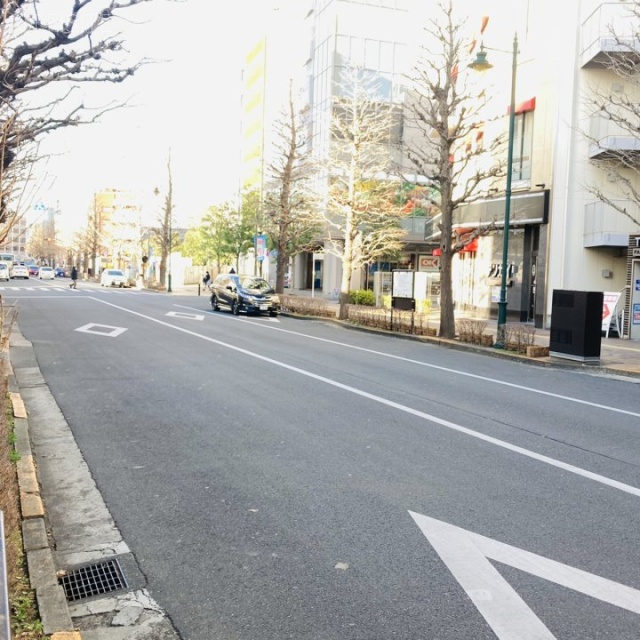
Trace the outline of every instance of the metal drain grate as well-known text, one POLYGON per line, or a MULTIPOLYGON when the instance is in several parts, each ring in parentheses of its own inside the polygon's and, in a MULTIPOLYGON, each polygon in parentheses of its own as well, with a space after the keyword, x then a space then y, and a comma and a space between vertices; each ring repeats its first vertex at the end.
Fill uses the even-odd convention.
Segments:
POLYGON ((117 559, 111 559, 98 563, 89 565, 72 570, 59 578, 59 583, 63 587, 67 601, 72 602, 82 599, 111 592, 120 589, 126 589, 128 585, 120 564, 117 559))

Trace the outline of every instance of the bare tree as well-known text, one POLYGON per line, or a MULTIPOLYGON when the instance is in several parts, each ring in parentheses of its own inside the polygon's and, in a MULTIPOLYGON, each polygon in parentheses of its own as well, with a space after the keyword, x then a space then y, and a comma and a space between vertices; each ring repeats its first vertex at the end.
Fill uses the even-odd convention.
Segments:
MULTIPOLYGON (((170 268, 168 269, 171 253, 173 249, 173 212, 174 208, 173 197, 173 189, 171 165, 171 159, 170 152, 167 161, 167 190, 165 194, 162 208, 158 220, 159 226, 152 230, 160 248, 160 271, 159 278, 162 286, 166 284, 168 289, 171 290, 170 276, 170 268)), ((155 195, 159 195, 160 191, 157 187, 154 191, 155 195)))
POLYGON ((393 154, 393 132, 399 113, 389 100, 382 97, 378 83, 366 70, 348 66, 342 75, 340 86, 341 96, 334 101, 329 159, 326 174, 328 186, 325 222, 329 234, 325 242, 325 250, 339 257, 342 263, 342 271, 339 301, 339 318, 345 318, 353 274, 366 265, 393 254, 401 249, 404 233, 400 221, 404 215, 396 197, 400 182, 395 177, 393 154))
POLYGON ((100 235, 101 223, 100 215, 102 210, 98 207, 97 198, 97 194, 94 193, 93 199, 88 217, 88 224, 86 233, 86 237, 89 253, 89 267, 93 276, 97 276, 97 258, 101 251, 100 235))
POLYGON ((285 278, 290 258, 308 249, 316 241, 322 230, 321 223, 317 208, 317 198, 314 198, 311 183, 313 174, 311 157, 307 139, 306 118, 305 110, 296 107, 290 82, 288 104, 281 117, 275 124, 275 140, 273 146, 273 160, 268 167, 270 175, 267 183, 264 206, 265 212, 264 226, 270 237, 273 247, 276 251, 276 292, 283 293, 285 284, 285 278))
POLYGON ((452 273, 452 257, 478 235, 494 227, 493 221, 488 221, 486 226, 466 235, 464 242, 454 237, 454 217, 459 207, 485 196, 494 179, 505 175, 505 164, 500 153, 504 148, 504 135, 496 135, 489 139, 485 132, 485 120, 482 114, 487 102, 482 90, 475 90, 469 78, 470 70, 460 71, 468 64, 469 42, 463 29, 465 22, 454 15, 452 0, 439 3, 440 17, 432 20, 425 29, 427 43, 420 61, 413 74, 411 94, 408 103, 408 123, 410 130, 405 142, 406 153, 419 184, 425 185, 423 196, 435 211, 439 229, 441 294, 440 303, 440 336, 450 338, 455 337, 455 324, 452 273))
POLYGON ((594 148, 601 147, 601 138, 607 135, 614 135, 627 142, 614 147, 609 147, 592 160, 592 164, 602 170, 607 177, 607 182, 587 184, 586 189, 599 200, 630 220, 640 229, 640 95, 640 77, 638 73, 638 61, 640 57, 640 2, 636 0, 625 6, 628 16, 617 28, 611 27, 610 32, 615 52, 607 55, 603 66, 618 79, 613 84, 608 77, 607 82, 592 87, 585 100, 592 126, 585 135, 594 148), (629 202, 633 205, 630 211, 629 202))
POLYGON ((61 128, 95 121, 104 112, 120 106, 112 103, 93 110, 83 102, 82 91, 75 91, 81 83, 119 83, 134 74, 145 61, 127 63, 121 34, 111 28, 127 9, 152 0, 59 0, 47 3, 23 0, 0 0, 0 223, 4 223, 0 235, 0 242, 18 217, 19 197, 33 161, 38 158, 37 141, 47 134, 61 128))

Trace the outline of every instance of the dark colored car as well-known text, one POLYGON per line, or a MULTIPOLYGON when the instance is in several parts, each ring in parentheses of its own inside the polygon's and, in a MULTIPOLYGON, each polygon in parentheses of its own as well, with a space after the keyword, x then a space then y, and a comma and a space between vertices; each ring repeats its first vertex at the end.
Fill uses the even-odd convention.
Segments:
POLYGON ((280 310, 280 299, 268 282, 261 277, 235 274, 222 274, 217 276, 210 286, 212 292, 211 303, 213 310, 217 311, 222 307, 228 308, 234 315, 244 312, 248 314, 257 314, 266 313, 275 318, 280 310))
POLYGON ((25 266, 27 266, 29 275, 32 276, 38 276, 39 274, 39 269, 38 265, 33 264, 29 264, 25 266))
POLYGON ((55 276, 58 277, 64 277, 66 276, 65 271, 64 269, 60 267, 56 267, 55 270, 55 276))

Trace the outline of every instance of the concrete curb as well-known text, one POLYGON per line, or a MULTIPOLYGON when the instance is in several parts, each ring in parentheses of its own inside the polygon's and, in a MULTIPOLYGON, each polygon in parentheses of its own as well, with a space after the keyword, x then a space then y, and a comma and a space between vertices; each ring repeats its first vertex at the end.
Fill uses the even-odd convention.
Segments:
POLYGON ((44 633, 51 636, 52 640, 81 640, 81 634, 74 628, 64 590, 58 583, 53 555, 50 547, 46 529, 45 510, 30 442, 26 408, 16 387, 16 382, 11 370, 8 379, 16 440, 14 449, 20 458, 16 464, 23 522, 22 527, 23 544, 26 557, 31 588, 34 589, 44 633))

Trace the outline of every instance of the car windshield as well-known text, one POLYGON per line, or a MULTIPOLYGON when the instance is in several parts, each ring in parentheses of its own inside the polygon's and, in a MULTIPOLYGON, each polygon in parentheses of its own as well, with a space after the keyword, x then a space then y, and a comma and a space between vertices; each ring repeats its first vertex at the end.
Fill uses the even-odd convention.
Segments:
POLYGON ((270 284, 265 280, 261 278, 253 277, 248 278, 244 278, 241 283, 241 286, 246 289, 256 290, 261 291, 266 291, 271 290, 270 284))
POLYGON ((116 270, 109 270, 108 273, 109 275, 114 276, 122 276, 124 275, 122 271, 116 270))

